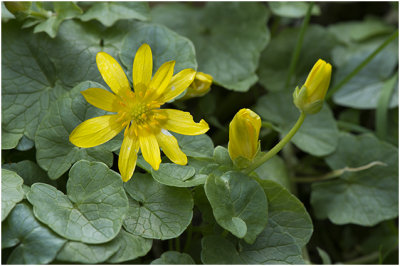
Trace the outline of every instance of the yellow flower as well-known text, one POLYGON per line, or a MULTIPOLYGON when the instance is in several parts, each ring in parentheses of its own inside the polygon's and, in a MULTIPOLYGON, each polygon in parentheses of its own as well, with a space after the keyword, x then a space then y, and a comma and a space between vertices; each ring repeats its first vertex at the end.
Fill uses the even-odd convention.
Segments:
POLYGON ((213 80, 212 76, 202 72, 197 72, 195 78, 193 82, 187 90, 187 91, 185 95, 182 99, 183 100, 195 97, 199 97, 203 96, 209 92, 211 88, 211 85, 213 80))
POLYGON ((123 141, 119 155, 118 165, 123 181, 127 181, 132 177, 136 164, 137 154, 140 149, 145 160, 151 165, 153 169, 158 170, 161 161, 160 148, 172 162, 182 165, 187 164, 187 157, 179 148, 176 138, 171 135, 169 131, 187 135, 197 135, 205 133, 209 128, 208 124, 203 120, 198 123, 194 122, 190 113, 172 109, 160 109, 161 105, 179 95, 192 83, 196 72, 192 69, 185 69, 173 76, 175 61, 165 62, 157 71, 152 78, 152 53, 149 45, 143 44, 137 51, 133 64, 133 92, 123 70, 116 60, 106 53, 100 51, 96 57, 97 66, 104 80, 114 93, 98 88, 90 88, 82 92, 86 100, 94 106, 116 114, 100 116, 85 121, 76 127, 70 135, 70 142, 79 147, 88 148, 102 144, 110 140, 125 128, 123 141))
POLYGON ((293 94, 294 103, 298 109, 306 113, 310 114, 314 114, 320 111, 322 107, 324 99, 328 89, 330 82, 332 69, 331 65, 323 60, 319 59, 315 64, 309 74, 305 83, 300 90, 297 86, 293 94))
POLYGON ((249 109, 241 109, 234 117, 230 124, 229 129, 229 139, 228 148, 229 154, 233 162, 239 157, 252 161, 256 155, 259 149, 259 143, 258 139, 261 126, 261 119, 256 113, 249 109))

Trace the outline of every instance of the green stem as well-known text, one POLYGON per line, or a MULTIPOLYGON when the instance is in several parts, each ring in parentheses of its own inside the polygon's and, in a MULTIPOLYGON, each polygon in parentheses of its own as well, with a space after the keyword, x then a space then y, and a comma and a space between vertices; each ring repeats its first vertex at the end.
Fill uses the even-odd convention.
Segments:
POLYGON ((41 12, 33 11, 31 10, 29 13, 29 15, 39 18, 41 18, 45 19, 49 18, 49 16, 46 11, 41 12))
POLYGON ((176 239, 175 237, 175 250, 179 252, 180 252, 180 240, 178 236, 176 239))
POLYGON ((187 253, 189 250, 191 243, 193 232, 193 226, 190 224, 187 230, 187 237, 186 239, 184 248, 183 252, 187 253))
POLYGON ((243 171, 247 174, 248 174, 255 170, 256 169, 275 155, 289 142, 299 129, 304 121, 306 114, 302 111, 297 121, 293 127, 288 133, 281 141, 265 154, 257 160, 250 166, 243 171))
POLYGON ((362 62, 350 73, 333 88, 329 90, 326 96, 326 99, 328 99, 335 93, 345 84, 349 81, 360 71, 377 55, 380 51, 384 49, 387 45, 398 37, 398 30, 391 35, 377 48, 362 62))
POLYGON ((396 74, 390 79, 385 82, 381 90, 380 97, 379 96, 376 112, 376 118, 375 122, 376 134, 379 138, 385 140, 387 135, 387 113, 389 106, 392 94, 395 87, 398 75, 399 74, 396 74))
POLYGON ((173 251, 173 240, 171 239, 168 240, 168 245, 169 251, 173 251))
POLYGON ((288 88, 290 84, 291 78, 296 67, 300 53, 302 46, 305 33, 310 20, 311 14, 314 4, 313 2, 310 2, 308 8, 306 15, 304 19, 301 27, 294 52, 293 52, 289 68, 287 79, 286 78, 285 88, 288 88))

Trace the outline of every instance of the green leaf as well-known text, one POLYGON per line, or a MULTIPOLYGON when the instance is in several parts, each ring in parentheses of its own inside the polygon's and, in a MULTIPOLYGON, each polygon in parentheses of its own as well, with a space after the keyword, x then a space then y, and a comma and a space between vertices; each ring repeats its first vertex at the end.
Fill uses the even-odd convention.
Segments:
POLYGON ((5 6, 3 1, 1 4, 1 16, 2 22, 7 22, 8 20, 15 19, 15 17, 5 6))
POLYGON ((19 244, 11 253, 6 264, 48 264, 55 258, 57 253, 62 247, 66 241, 55 234, 49 229, 36 220, 30 207, 26 203, 21 203, 16 206, 6 221, 2 225, 2 248, 12 247, 19 244))
POLYGON ((221 176, 209 175, 205 184, 205 191, 208 199, 213 209, 214 216, 219 225, 233 234, 249 243, 253 243, 257 237, 267 224, 268 214, 268 206, 267 199, 264 192, 257 182, 242 173, 230 171, 221 176))
POLYGON ((34 29, 34 33, 42 32, 46 32, 51 38, 55 38, 61 23, 65 20, 71 19, 78 16, 82 14, 82 10, 75 3, 71 2, 53 2, 54 9, 54 13, 50 17, 36 25, 34 29))
POLYGON ((6 169, 2 169, 1 186, 1 216, 2 222, 6 218, 15 205, 22 200, 24 196, 24 192, 22 188, 23 180, 18 174, 12 171, 6 169))
POLYGON ((101 22, 104 26, 109 27, 113 25, 117 21, 121 19, 135 19, 144 21, 149 20, 150 16, 149 12, 150 12, 149 8, 148 3, 144 2, 96 2, 79 18, 83 21, 87 21, 95 19, 101 22))
POLYGON ((227 148, 221 146, 217 146, 214 150, 213 158, 215 162, 216 162, 219 164, 224 165, 228 167, 233 167, 233 164, 231 158, 230 158, 228 149, 225 149, 227 148))
POLYGON ((17 147, 15 148, 20 151, 25 151, 29 150, 34 147, 34 142, 26 137, 24 136, 23 135, 19 142, 17 147))
MULTIPOLYGON (((323 156, 332 153, 337 146, 339 134, 333 114, 326 103, 321 110, 318 114, 307 116, 303 124, 299 130, 291 140, 299 149, 316 156, 323 156)), ((276 125, 276 129, 284 135, 292 128, 300 114, 299 110, 294 106, 291 94, 280 92, 278 93, 270 93, 267 95, 260 98, 256 105, 255 110, 263 119, 276 125)))
POLYGON ((193 199, 190 192, 185 188, 179 188, 166 186, 154 181, 152 177, 148 174, 135 173, 132 179, 125 184, 125 188, 129 196, 129 208, 127 216, 124 221, 124 228, 129 232, 133 234, 148 238, 159 239, 168 239, 178 237, 187 227, 191 221, 193 213, 193 199))
POLYGON ((40 124, 38 128, 35 140, 37 151, 36 157, 40 166, 47 171, 50 179, 57 179, 69 169, 73 163, 82 159, 93 161, 101 161, 111 166, 113 162, 113 154, 107 147, 108 143, 95 147, 86 149, 74 146, 69 140, 69 136, 75 127, 84 121, 90 118, 100 116, 106 114, 107 112, 92 106, 84 99, 80 92, 88 88, 103 88, 100 84, 92 82, 83 82, 74 88, 73 90, 59 98, 51 107, 49 111, 40 124))
POLYGON ((167 251, 162 254, 161 257, 152 261, 151 264, 163 265, 167 264, 171 265, 172 264, 196 264, 192 258, 188 254, 175 251, 167 251))
POLYGON ((247 3, 243 2, 227 3, 213 3, 209 2, 202 8, 181 3, 159 5, 152 9, 152 17, 154 21, 165 25, 179 33, 189 38, 194 43, 199 64, 199 70, 212 75, 215 83, 231 90, 240 91, 246 91, 256 82, 258 78, 255 72, 257 68, 260 54, 267 44, 269 40, 269 32, 267 28, 268 12, 264 5, 260 3, 247 3))
POLYGON ((119 249, 111 258, 107 260, 107 262, 114 263, 120 263, 126 261, 132 260, 145 255, 149 252, 152 246, 152 240, 143 238, 144 237, 134 235, 125 231, 126 230, 121 230, 119 235, 117 236, 117 240, 119 244, 119 249))
POLYGON ((43 183, 47 183, 55 186, 55 182, 49 179, 45 171, 38 166, 38 165, 31 161, 27 160, 24 160, 17 163, 5 164, 4 163, 3 168, 14 171, 20 176, 23 178, 23 183, 26 185, 30 186, 34 183, 40 182, 43 183))
POLYGON ((305 263, 301 256, 301 250, 296 244, 294 239, 289 235, 285 233, 271 221, 269 222, 267 227, 258 237, 255 243, 251 245, 241 242, 237 245, 239 249, 236 249, 234 244, 228 240, 220 236, 207 236, 202 239, 202 246, 201 259, 204 264, 305 264, 305 263))
POLYGON ((362 42, 367 40, 373 37, 386 34, 393 32, 393 26, 387 24, 380 20, 368 16, 365 20, 361 21, 353 21, 341 22, 333 24, 328 27, 329 32, 333 33, 339 40, 347 44, 358 42, 362 42))
MULTIPOLYGON (((396 69, 398 62, 398 47, 397 42, 392 42, 379 53, 359 72, 348 82, 339 89, 333 96, 334 102, 339 105, 360 109, 375 109, 379 98, 380 92, 386 81, 391 78, 396 69)), ((347 56, 343 61, 334 76, 332 87, 340 82, 350 73, 384 41, 371 45, 368 49, 357 49, 357 45, 347 56)), ((393 91, 389 106, 392 108, 398 106, 398 89, 393 91)))
POLYGON ((194 46, 191 41, 184 37, 179 35, 173 31, 162 25, 151 23, 133 22, 129 31, 123 41, 120 53, 120 58, 122 62, 129 70, 128 78, 131 79, 132 75, 132 68, 135 54, 138 49, 143 43, 147 43, 151 47, 153 58, 153 73, 155 73, 162 64, 168 61, 176 61, 174 73, 177 73, 181 70, 188 68, 197 69, 197 65, 194 46))
POLYGON ((306 245, 311 237, 313 230, 313 226, 312 221, 302 202, 298 199, 285 188, 272 180, 258 180, 268 198, 268 222, 273 221, 276 227, 278 227, 286 234, 290 235, 295 241, 297 245, 301 248, 306 245))
POLYGON ((24 135, 34 141, 37 127, 49 108, 51 103, 59 97, 67 90, 86 80, 98 81, 103 82, 97 68, 95 59, 96 53, 103 50, 115 56, 115 46, 108 40, 121 39, 126 32, 118 31, 114 28, 110 28, 114 35, 106 32, 102 35, 95 29, 89 25, 70 20, 63 23, 60 27, 58 35, 54 40, 43 34, 34 34, 27 30, 21 30, 19 23, 11 22, 4 24, 2 35, 4 41, 2 47, 2 63, 4 68, 2 78, 2 149, 10 149, 16 147, 20 138, 24 135), (103 37, 104 45, 100 45, 103 37))
POLYGON ((212 140, 208 135, 204 134, 195 136, 183 135, 172 132, 171 132, 176 139, 177 139, 179 146, 181 149, 187 156, 197 158, 203 158, 212 157, 213 155, 214 149, 214 145, 212 140))
POLYGON ((273 156, 273 157, 256 169, 255 168, 255 173, 257 173, 258 177, 263 180, 270 180, 276 182, 284 187, 289 190, 290 188, 290 183, 288 170, 283 159, 281 157, 277 156, 273 156))
POLYGON ((151 174, 156 181, 160 183, 168 186, 181 187, 191 187, 199 185, 204 184, 207 177, 207 175, 201 174, 195 174, 195 169, 190 166, 185 166, 168 163, 161 163, 159 170, 155 171, 154 169, 151 170, 151 174))
POLYGON ((332 262, 328 253, 322 249, 318 247, 317 248, 318 253, 322 260, 322 264, 332 264, 332 262))
POLYGON ((116 253, 120 246, 118 241, 119 237, 118 236, 111 241, 103 244, 87 244, 80 242, 72 241, 68 241, 63 247, 57 255, 57 260, 68 262, 72 262, 90 264, 102 263, 116 253))
POLYGON ((30 191, 27 196, 28 199, 34 207, 35 216, 42 222, 46 224, 57 233, 68 239, 88 243, 104 243, 114 238, 120 230, 128 208, 128 201, 122 185, 122 180, 119 174, 107 168, 105 164, 97 162, 90 162, 82 160, 74 164, 69 173, 69 178, 67 182, 67 196, 50 185, 39 183, 33 184, 30 191))
POLYGON ((340 178, 323 182, 317 182, 312 185, 311 202, 316 215, 320 219, 327 218, 335 224, 344 224, 351 223, 366 226, 372 226, 384 220, 396 217, 398 214, 398 149, 395 147, 379 140, 375 137, 371 135, 365 135, 355 136, 343 133, 340 137, 338 148, 334 153, 326 158, 327 164, 334 170, 348 167, 352 168, 363 167, 374 162, 380 162, 387 165, 378 165, 372 166, 365 170, 356 171, 344 173, 340 178))
POLYGON ((299 28, 290 28, 282 30, 271 42, 261 54, 260 65, 257 73, 260 78, 260 82, 268 91, 288 91, 293 92, 296 86, 301 86, 305 81, 308 74, 319 58, 329 62, 331 57, 331 51, 337 44, 335 36, 319 25, 310 25, 305 33, 302 47, 296 68, 292 76, 289 87, 285 87, 289 67, 293 51, 294 51, 299 33, 299 28))
POLYGON ((202 245, 201 258, 203 264, 245 264, 241 259, 238 252, 235 247, 231 242, 224 238, 220 236, 212 235, 204 236, 201 241, 202 245))
MULTIPOLYGON (((269 6, 273 14, 278 16, 292 18, 301 18, 305 16, 307 12, 310 3, 306 2, 268 2, 269 6)), ((311 14, 314 15, 320 15, 321 11, 318 5, 314 5, 311 14)))

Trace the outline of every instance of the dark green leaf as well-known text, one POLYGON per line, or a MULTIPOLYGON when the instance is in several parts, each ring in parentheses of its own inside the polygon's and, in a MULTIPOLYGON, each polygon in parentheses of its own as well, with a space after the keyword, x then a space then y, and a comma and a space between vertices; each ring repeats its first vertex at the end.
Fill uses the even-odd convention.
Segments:
POLYGON ((2 222, 6 218, 15 205, 22 200, 24 196, 24 192, 22 188, 23 180, 18 174, 12 171, 6 169, 2 169, 1 180, 1 216, 2 222))
POLYGON ((214 145, 212 140, 208 135, 204 134, 195 136, 183 135, 175 133, 171 132, 177 140, 179 145, 179 146, 186 155, 190 157, 199 158, 208 157, 212 157, 214 148, 214 145))
POLYGON ((131 180, 125 183, 125 188, 129 196, 129 210, 126 218, 124 221, 124 228, 129 232, 142 237, 158 239, 167 239, 174 238, 182 234, 191 221, 193 213, 193 199, 190 192, 185 188, 179 188, 166 186, 153 180, 153 178, 148 174, 135 173, 131 180))
POLYGON ((372 166, 367 169, 354 172, 348 172, 343 174, 340 178, 324 182, 320 182, 312 184, 311 203, 315 211, 316 216, 321 219, 328 218, 335 224, 341 224, 352 223, 367 226, 371 226, 388 219, 398 216, 398 148, 380 141, 375 137, 371 135, 365 135, 355 136, 343 133, 340 138, 338 148, 334 153, 326 158, 326 161, 332 169, 336 169, 364 167, 373 162, 380 162, 386 164, 372 166))
POLYGON ((258 183, 247 176, 239 172, 235 172, 231 171, 226 173, 221 176, 209 175, 205 184, 205 191, 208 199, 213 209, 214 216, 219 224, 224 228, 236 236, 243 239, 249 243, 253 243, 257 237, 267 224, 268 214, 268 206, 267 199, 263 190, 258 183))
POLYGON ((39 183, 33 184, 27 197, 34 207, 35 216, 42 222, 46 224, 57 233, 68 239, 88 243, 104 243, 114 238, 120 230, 128 208, 128 201, 122 185, 122 180, 119 174, 109 169, 105 164, 97 162, 90 162, 82 160, 74 164, 70 171, 67 186, 67 196, 50 185, 39 183))
POLYGON ((168 186, 181 187, 190 187, 200 185, 205 183, 207 176, 202 174, 195 174, 196 170, 192 167, 173 164, 167 163, 161 163, 159 170, 156 171, 152 168, 151 173, 154 179, 160 183, 168 186))
POLYGON ((152 261, 151 264, 156 264, 161 265, 170 264, 168 265, 175 264, 195 264, 195 263, 192 258, 188 254, 175 251, 167 251, 162 254, 161 257, 152 261))
POLYGON ((243 2, 227 3, 210 3, 206 4, 204 8, 194 7, 181 3, 160 5, 152 9, 152 16, 154 21, 165 25, 179 33, 189 38, 194 43, 199 64, 199 71, 207 73, 213 76, 214 82, 228 89, 239 91, 247 91, 258 79, 255 73, 257 67, 260 54, 267 44, 269 40, 269 32, 266 26, 268 15, 267 9, 260 3, 247 3, 243 2))
POLYGON ((31 186, 32 184, 37 182, 46 183, 53 185, 55 184, 55 182, 50 180, 47 175, 46 172, 33 162, 28 160, 24 160, 17 163, 5 164, 4 163, 3 168, 8 169, 14 171, 20 176, 23 178, 23 181, 25 185, 31 186))
POLYGON ((117 20, 124 19, 128 19, 149 20, 149 16, 150 18, 148 3, 144 2, 95 2, 80 18, 84 21, 88 21, 94 19, 98 20, 104 25, 108 27, 112 26, 117 20))
POLYGON ((30 207, 25 203, 21 203, 16 206, 8 218, 2 226, 2 248, 11 247, 19 244, 12 252, 9 257, 7 263, 10 264, 48 264, 55 258, 57 253, 62 247, 66 241, 55 234, 49 229, 36 220, 30 207))

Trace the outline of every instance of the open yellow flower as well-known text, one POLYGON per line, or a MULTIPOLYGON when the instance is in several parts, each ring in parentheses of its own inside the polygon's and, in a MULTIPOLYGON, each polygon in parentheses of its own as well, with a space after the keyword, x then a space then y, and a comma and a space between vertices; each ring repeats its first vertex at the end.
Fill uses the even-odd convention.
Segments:
POLYGON ((123 70, 116 60, 106 53, 100 51, 96 57, 97 66, 104 80, 115 94, 101 88, 90 88, 82 92, 86 100, 95 107, 117 114, 100 116, 85 121, 76 127, 70 135, 70 142, 79 147, 88 148, 102 144, 113 138, 125 127, 124 138, 120 151, 118 165, 123 181, 128 181, 132 176, 137 162, 137 154, 140 149, 145 160, 157 171, 161 162, 160 148, 171 161, 184 166, 187 162, 187 158, 178 145, 176 138, 171 135, 169 131, 187 135, 198 135, 207 132, 209 128, 208 124, 203 120, 198 123, 194 122, 190 113, 172 109, 160 109, 161 105, 179 95, 192 83, 196 73, 194 69, 185 69, 173 76, 175 61, 165 62, 157 71, 152 78, 152 53, 149 45, 143 44, 137 51, 133 64, 133 92, 123 70))
POLYGON ((244 108, 237 112, 230 124, 229 129, 229 137, 228 148, 229 154, 233 162, 239 157, 241 157, 251 162, 255 157, 259 149, 259 134, 261 126, 261 119, 256 113, 249 109, 244 108))

